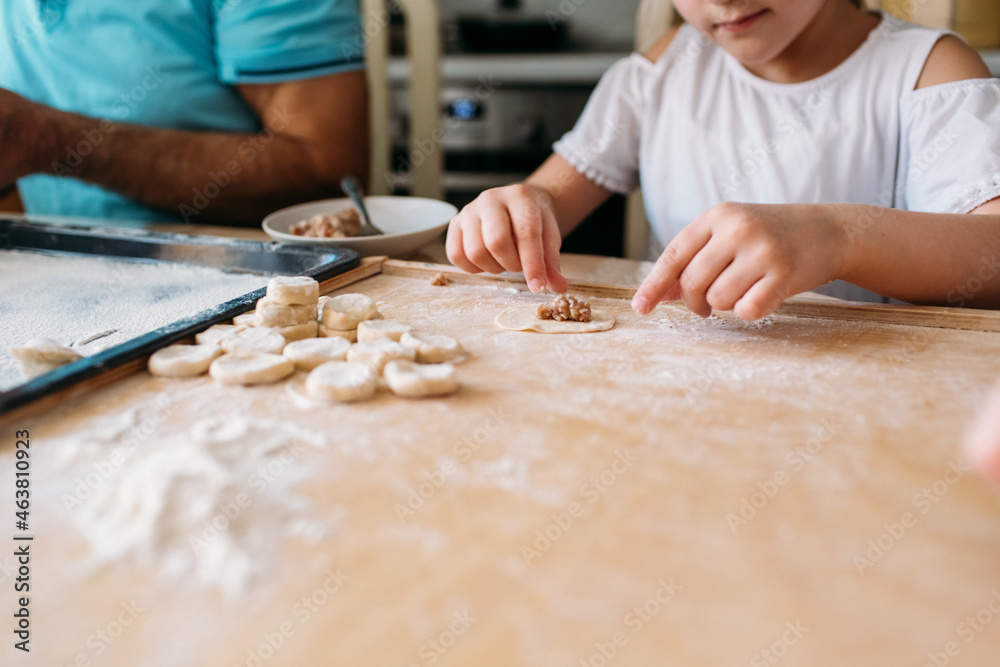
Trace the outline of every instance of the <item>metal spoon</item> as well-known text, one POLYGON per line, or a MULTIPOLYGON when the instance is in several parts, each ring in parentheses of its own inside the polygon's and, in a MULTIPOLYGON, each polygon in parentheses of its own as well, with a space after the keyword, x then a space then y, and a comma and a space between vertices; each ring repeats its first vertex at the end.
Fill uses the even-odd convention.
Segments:
POLYGON ((340 184, 341 188, 349 197, 359 211, 362 223, 362 227, 359 236, 383 235, 385 233, 372 223, 363 198, 363 191, 361 186, 355 177, 348 175, 341 179, 340 184))

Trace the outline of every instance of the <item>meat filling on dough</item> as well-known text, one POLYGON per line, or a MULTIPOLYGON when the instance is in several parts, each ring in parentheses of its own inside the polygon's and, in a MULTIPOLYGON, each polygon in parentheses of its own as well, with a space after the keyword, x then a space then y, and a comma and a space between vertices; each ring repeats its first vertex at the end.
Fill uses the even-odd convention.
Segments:
POLYGON ((538 305, 537 315, 538 319, 545 320, 587 322, 591 322, 591 307, 589 302, 572 296, 563 294, 555 297, 551 303, 538 305))

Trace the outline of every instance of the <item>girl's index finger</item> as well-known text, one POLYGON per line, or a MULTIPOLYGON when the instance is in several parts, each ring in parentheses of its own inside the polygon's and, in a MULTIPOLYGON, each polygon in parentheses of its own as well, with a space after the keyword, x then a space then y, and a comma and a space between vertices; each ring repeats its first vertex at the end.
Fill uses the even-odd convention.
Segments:
POLYGON ((666 297, 668 293, 677 283, 686 267, 708 242, 711 237, 711 232, 707 225, 703 227, 696 220, 677 235, 658 259, 650 273, 640 286, 632 300, 632 308, 641 315, 647 314, 666 297))

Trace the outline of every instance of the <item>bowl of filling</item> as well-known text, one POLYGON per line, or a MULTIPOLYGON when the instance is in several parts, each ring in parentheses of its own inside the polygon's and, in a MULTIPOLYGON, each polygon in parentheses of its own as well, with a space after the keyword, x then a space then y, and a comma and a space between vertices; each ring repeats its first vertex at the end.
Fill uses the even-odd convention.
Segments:
POLYGON ((263 229, 272 238, 283 243, 308 244, 351 248, 363 256, 386 255, 393 257, 405 257, 411 255, 443 233, 451 220, 457 213, 456 207, 443 201, 417 197, 389 196, 372 196, 363 198, 372 222, 385 233, 379 235, 359 236, 362 227, 360 215, 349 198, 339 198, 306 203, 284 208, 268 215, 263 222, 263 229))

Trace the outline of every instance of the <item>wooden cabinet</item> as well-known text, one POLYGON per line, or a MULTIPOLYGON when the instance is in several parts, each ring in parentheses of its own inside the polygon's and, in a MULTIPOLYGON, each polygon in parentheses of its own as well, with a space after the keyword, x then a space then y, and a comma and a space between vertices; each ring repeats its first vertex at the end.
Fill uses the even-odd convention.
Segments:
POLYGON ((878 8, 882 8, 899 18, 932 27, 952 29, 959 33, 975 48, 993 48, 1000 47, 1000 2, 996 0, 869 0, 867 5, 878 8))

